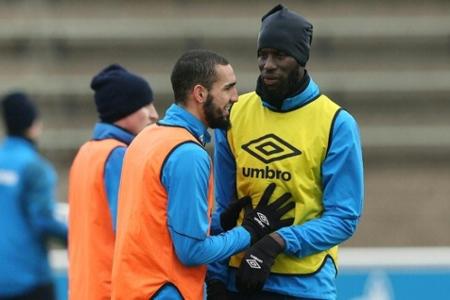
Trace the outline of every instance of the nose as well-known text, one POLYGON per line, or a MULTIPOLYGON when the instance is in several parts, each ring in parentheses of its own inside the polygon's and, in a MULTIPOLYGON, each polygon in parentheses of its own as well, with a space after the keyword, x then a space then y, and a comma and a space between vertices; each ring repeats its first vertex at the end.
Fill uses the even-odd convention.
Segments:
POLYGON ((268 70, 272 70, 276 68, 276 65, 274 61, 273 56, 269 54, 262 62, 262 65, 263 69, 268 70))
POLYGON ((231 102, 234 103, 238 101, 238 92, 236 87, 234 87, 232 91, 232 93, 230 99, 231 102))

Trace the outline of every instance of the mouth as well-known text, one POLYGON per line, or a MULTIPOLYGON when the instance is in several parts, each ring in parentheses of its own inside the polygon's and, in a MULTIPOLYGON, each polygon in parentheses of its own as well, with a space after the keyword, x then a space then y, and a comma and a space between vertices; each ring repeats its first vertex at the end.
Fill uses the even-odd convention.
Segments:
POLYGON ((229 104, 225 105, 224 110, 224 115, 227 116, 230 114, 230 110, 232 105, 231 103, 227 103, 229 104))
POLYGON ((268 86, 272 86, 278 84, 279 80, 277 77, 271 76, 262 76, 262 80, 265 85, 268 86))

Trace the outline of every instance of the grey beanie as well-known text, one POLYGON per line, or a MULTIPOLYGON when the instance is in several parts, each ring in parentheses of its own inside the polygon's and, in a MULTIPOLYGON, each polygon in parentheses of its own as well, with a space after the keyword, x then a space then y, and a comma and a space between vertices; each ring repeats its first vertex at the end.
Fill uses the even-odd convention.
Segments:
POLYGON ((312 41, 313 25, 303 17, 292 11, 280 4, 273 8, 266 14, 262 18, 262 22, 257 43, 257 49, 269 48, 278 49, 295 58, 300 65, 305 66, 309 58, 310 46, 312 41))

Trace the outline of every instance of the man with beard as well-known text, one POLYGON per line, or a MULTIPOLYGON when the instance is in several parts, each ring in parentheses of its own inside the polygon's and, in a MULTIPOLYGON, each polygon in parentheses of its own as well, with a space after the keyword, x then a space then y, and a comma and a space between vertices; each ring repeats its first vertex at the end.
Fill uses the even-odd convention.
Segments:
POLYGON ((313 27, 306 19, 279 4, 263 16, 257 44, 257 58, 260 71, 256 91, 242 95, 232 109, 230 115, 231 127, 227 130, 219 129, 215 131, 216 211, 213 217, 212 229, 215 233, 220 232, 222 223, 219 217, 233 198, 247 195, 256 200, 268 183, 276 183, 280 188, 278 192, 286 191, 291 193, 295 202, 294 225, 280 229, 262 239, 242 253, 221 264, 210 264, 208 272, 208 299, 335 299, 338 249, 337 245, 351 237, 354 232, 361 214, 363 199, 363 173, 362 154, 358 126, 352 116, 320 92, 319 88, 304 67, 308 61, 313 27))
MULTIPOLYGON (((289 194, 285 193, 272 203, 268 203, 275 188, 274 184, 268 186, 260 199, 260 205, 253 210, 248 210, 241 226, 218 236, 209 236, 209 225, 213 202, 213 166, 204 147, 210 138, 207 127, 227 129, 229 122, 229 112, 231 105, 237 101, 236 78, 233 69, 226 59, 216 53, 205 50, 191 50, 182 55, 175 64, 171 76, 175 102, 166 112, 165 117, 156 124, 144 129, 131 144, 125 156, 119 198, 118 231, 114 256, 112 282, 112 299, 182 299, 193 300, 204 299, 204 283, 207 263, 223 259, 244 249, 278 228, 292 224, 292 219, 281 219, 293 206, 289 194)), ((224 212, 222 218, 225 223, 235 225, 239 210, 251 200, 247 196, 224 212)))

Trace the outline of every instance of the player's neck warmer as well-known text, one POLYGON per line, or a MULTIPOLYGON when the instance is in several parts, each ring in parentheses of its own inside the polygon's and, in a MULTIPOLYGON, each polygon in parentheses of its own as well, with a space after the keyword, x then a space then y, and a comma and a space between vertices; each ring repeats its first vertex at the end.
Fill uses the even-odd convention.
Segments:
POLYGON ((267 90, 259 75, 257 81, 256 90, 255 90, 258 95, 265 102, 276 108, 281 109, 284 99, 292 97, 300 93, 305 90, 308 85, 310 81, 310 77, 306 70, 305 71, 303 78, 294 82, 288 82, 288 89, 286 93, 275 93, 267 90))

